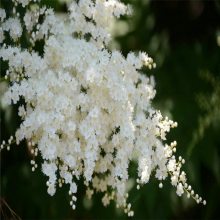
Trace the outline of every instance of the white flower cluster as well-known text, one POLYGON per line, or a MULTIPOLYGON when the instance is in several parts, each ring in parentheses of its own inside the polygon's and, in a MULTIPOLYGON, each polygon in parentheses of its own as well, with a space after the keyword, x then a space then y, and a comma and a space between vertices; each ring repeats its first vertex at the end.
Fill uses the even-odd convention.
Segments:
MULTIPOLYGON (((30 0, 15 0, 15 10, 20 3, 23 7, 28 6, 23 16, 15 12, 13 17, 7 18, 5 11, 0 9, 0 19, 1 24, 0 41, 3 45, 0 50, 0 58, 8 63, 9 67, 4 77, 10 81, 10 85, 2 100, 8 104, 24 101, 17 111, 22 120, 20 127, 16 132, 15 139, 11 138, 8 144, 4 142, 0 147, 3 148, 15 140, 17 144, 25 138, 34 157, 40 154, 44 161, 42 165, 42 172, 49 177, 47 182, 48 192, 51 196, 55 193, 57 185, 69 184, 71 199, 70 205, 75 208, 77 185, 78 178, 84 178, 84 183, 87 187, 87 193, 90 198, 94 192, 103 192, 104 196, 102 200, 104 205, 108 205, 111 200, 115 200, 119 206, 123 207, 128 216, 132 216, 131 203, 127 204, 127 182, 129 178, 128 170, 130 161, 134 159, 138 161, 138 169, 137 188, 149 181, 150 177, 154 175, 160 181, 164 180, 167 176, 171 176, 171 184, 177 188, 177 193, 180 197, 184 191, 193 196, 186 182, 185 173, 180 171, 181 165, 185 162, 181 157, 177 162, 174 155, 176 142, 167 145, 163 143, 171 127, 176 127, 177 123, 162 117, 161 113, 152 107, 151 102, 155 95, 154 81, 139 72, 144 65, 150 69, 156 66, 146 53, 129 53, 126 58, 118 51, 109 51, 106 46, 110 39, 110 35, 108 31, 110 20, 130 12, 130 8, 116 0, 85 0, 73 1, 69 6, 69 15, 64 19, 54 14, 53 10, 45 7, 29 7, 30 0), (35 47, 35 42, 44 41, 43 54, 39 54, 35 47), (11 45, 4 45, 4 36, 7 31, 12 39, 11 45), (18 37, 26 37, 27 44, 25 48, 18 44, 18 37)), ((31 159, 32 171, 38 167, 35 161, 31 159)), ((203 199, 195 197, 199 203, 203 199)), ((158 187, 163 187, 161 182, 158 187)))

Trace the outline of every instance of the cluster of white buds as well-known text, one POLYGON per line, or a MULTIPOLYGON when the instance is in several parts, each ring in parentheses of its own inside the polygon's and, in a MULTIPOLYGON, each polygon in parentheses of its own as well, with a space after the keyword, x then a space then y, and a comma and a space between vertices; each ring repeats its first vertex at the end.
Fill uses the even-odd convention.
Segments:
MULTIPOLYGON (((198 194, 194 195, 194 191, 191 186, 192 185, 188 185, 186 175, 187 174, 183 171, 181 171, 182 165, 185 164, 185 159, 183 159, 180 155, 177 162, 174 155, 172 156, 169 161, 167 166, 168 168, 169 173, 171 177, 171 184, 177 188, 176 192, 178 196, 183 196, 181 195, 185 192, 187 196, 187 198, 193 198, 197 203, 201 203, 204 205, 206 205, 206 200, 203 200, 202 197, 199 197, 198 194)), ((176 146, 176 143, 172 143, 171 146, 176 146)), ((173 149, 175 149, 174 147, 173 149)))
POLYGON ((194 191, 191 186, 192 185, 188 185, 186 182, 183 187, 185 192, 187 193, 187 198, 193 198, 198 204, 201 203, 204 205, 206 205, 206 200, 203 200, 202 197, 197 194, 196 195, 194 191))
POLYGON ((130 218, 131 217, 134 216, 134 212, 135 211, 131 210, 131 203, 127 204, 124 210, 125 214, 126 212, 130 218))
POLYGON ((19 144, 22 140, 27 140, 32 159, 31 163, 33 172, 38 166, 35 159, 40 156, 42 160, 42 172, 49 178, 46 183, 48 192, 51 196, 55 194, 57 186, 69 185, 70 202, 71 208, 76 209, 76 196, 78 180, 83 177, 89 199, 96 191, 104 194, 102 201, 104 205, 108 205, 112 199, 129 216, 133 216, 134 212, 128 200, 128 181, 130 177, 128 169, 131 161, 135 160, 138 164, 137 177, 137 190, 142 185, 147 183, 154 174, 159 181, 159 188, 163 187, 162 181, 169 177, 179 196, 185 192, 199 203, 207 204, 186 184, 186 173, 180 170, 185 161, 180 157, 178 161, 175 159, 176 145, 175 141, 169 145, 165 144, 166 136, 170 129, 176 127, 177 123, 162 116, 160 112, 153 107, 151 103, 156 93, 154 78, 143 74, 141 70, 145 67, 149 70, 157 66, 144 51, 137 54, 131 52, 125 57, 118 51, 109 51, 108 44, 111 38, 109 27, 112 20, 130 12, 131 8, 116 0, 86 0, 72 1, 68 7, 69 13, 63 18, 46 7, 38 5, 37 1, 27 0, 14 0, 14 14, 9 18, 4 9, 0 9, 0 41, 3 45, 0 49, 0 59, 8 63, 8 69, 5 76, 10 82, 8 89, 1 100, 6 104, 17 104, 21 99, 23 104, 18 107, 18 115, 23 119, 14 137, 10 138, 8 142, 3 141, 1 149, 5 148, 10 149, 10 144, 15 142, 19 144), (39 41, 43 41, 43 52, 40 53, 34 44, 39 41), (23 48, 19 41, 22 36, 26 37, 28 48, 23 48), (24 13, 20 14, 17 10, 18 3, 24 7, 24 13), (5 45, 5 36, 10 36, 12 44, 5 45))
POLYGON ((69 192, 70 197, 71 195, 70 206, 72 207, 73 211, 76 207, 75 202, 76 204, 77 198, 74 194, 73 194, 71 190, 69 192))
POLYGON ((0 148, 2 150, 6 148, 9 152, 11 146, 15 141, 14 137, 13 136, 10 136, 9 140, 8 138, 8 141, 3 140, 1 145, 0 148))
POLYGON ((30 162, 32 166, 32 169, 33 173, 38 166, 36 162, 34 161, 36 160, 31 160, 30 162))
POLYGON ((32 158, 30 162, 30 163, 32 167, 31 169, 33 172, 37 169, 38 165, 35 160, 35 159, 38 155, 38 148, 36 146, 35 142, 30 140, 27 142, 27 145, 28 149, 31 154, 32 158))

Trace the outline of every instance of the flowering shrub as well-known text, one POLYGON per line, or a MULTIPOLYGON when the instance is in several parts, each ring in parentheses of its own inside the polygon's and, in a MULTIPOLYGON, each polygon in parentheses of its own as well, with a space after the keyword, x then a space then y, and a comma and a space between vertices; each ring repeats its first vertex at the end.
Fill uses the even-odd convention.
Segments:
MULTIPOLYGON (((147 77, 140 72, 144 66, 150 69, 155 67, 153 60, 145 53, 134 54, 130 53, 125 57, 118 51, 109 51, 108 44, 111 39, 109 32, 111 20, 131 12, 131 8, 116 0, 86 0, 72 1, 68 8, 68 16, 62 17, 53 12, 53 10, 29 0, 14 0, 13 16, 9 17, 4 9, 0 9, 0 42, 2 46, 0 50, 0 58, 8 63, 8 69, 4 78, 9 81, 9 86, 2 100, 4 104, 14 104, 19 103, 18 113, 22 121, 14 137, 10 138, 7 144, 4 140, 0 148, 10 148, 11 143, 19 144, 22 140, 26 140, 34 157, 41 155, 43 161, 42 172, 49 177, 47 183, 49 195, 54 195, 57 185, 69 184, 70 204, 75 210, 77 183, 80 177, 84 179, 84 183, 87 188, 86 192, 89 198, 96 192, 102 192, 104 196, 102 201, 105 206, 109 204, 110 200, 115 200, 118 206, 124 208, 125 213, 132 217, 131 204, 127 202, 128 192, 127 184, 129 177, 128 169, 130 161, 134 160, 138 162, 137 179, 137 190, 154 176, 160 181, 159 187, 163 186, 162 181, 169 177, 179 197, 186 191, 187 196, 193 198, 199 203, 207 204, 191 188, 186 182, 186 173, 180 170, 185 161, 180 157, 175 159, 176 141, 165 145, 166 135, 177 123, 163 117, 160 112, 152 107, 151 102, 155 95, 154 82, 153 77, 147 77), (43 45, 43 54, 39 53, 35 45, 40 41, 43 45), (5 36, 10 36, 11 41, 8 45, 4 43, 5 36), (23 15, 18 13, 17 7, 25 7, 23 15), (21 38, 26 40, 28 46, 24 46, 19 42, 21 38)), ((35 160, 31 160, 33 172, 37 167, 35 160)))

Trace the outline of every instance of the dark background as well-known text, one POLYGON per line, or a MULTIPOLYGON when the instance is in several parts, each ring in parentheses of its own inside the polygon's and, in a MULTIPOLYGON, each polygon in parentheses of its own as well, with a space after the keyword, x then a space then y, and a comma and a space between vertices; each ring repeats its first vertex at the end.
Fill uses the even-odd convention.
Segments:
MULTIPOLYGON (((188 200, 185 195, 180 199, 175 193, 175 189, 170 185, 169 180, 165 181, 163 189, 159 189, 157 180, 152 180, 138 191, 134 188, 130 193, 129 199, 135 212, 134 219, 220 219, 219 209, 220 199, 220 1, 177 1, 165 1, 132 0, 128 1, 134 8, 134 13, 132 17, 125 17, 120 20, 129 26, 128 32, 121 34, 115 33, 115 44, 120 45, 120 49, 125 56, 129 51, 147 51, 157 64, 157 68, 152 71, 145 71, 145 75, 155 75, 157 93, 154 105, 179 124, 177 128, 172 130, 167 141, 177 140, 177 155, 181 155, 187 160, 183 168, 188 175, 188 181, 193 187, 196 192, 207 200, 207 206, 197 205, 193 199, 188 200)), ((57 190, 55 196, 51 197, 46 193, 46 178, 39 168, 33 174, 30 164, 31 156, 27 148, 27 144, 23 143, 20 147, 14 146, 8 153, 5 149, 1 154, 1 219, 18 219, 7 206, 8 205, 22 219, 127 219, 126 215, 115 207, 113 203, 105 209, 101 203, 101 195, 94 195, 92 202, 84 199, 85 189, 80 183, 78 194, 77 209, 73 212, 69 205, 69 199, 67 186, 57 190), (7 217, 3 217, 2 213, 7 217)), ((16 115, 16 106, 12 108, 7 108, 6 111, 1 110, 1 140, 7 140, 15 131, 19 123, 19 119, 16 115)), ((58 11, 65 11, 67 7, 51 0, 43 1, 54 7, 58 11)), ((9 0, 1 0, 1 7, 9 8, 9 0)), ((135 171, 135 164, 131 164, 131 176, 135 171)), ((4 76, 4 68, 1 68, 1 75, 4 76)))

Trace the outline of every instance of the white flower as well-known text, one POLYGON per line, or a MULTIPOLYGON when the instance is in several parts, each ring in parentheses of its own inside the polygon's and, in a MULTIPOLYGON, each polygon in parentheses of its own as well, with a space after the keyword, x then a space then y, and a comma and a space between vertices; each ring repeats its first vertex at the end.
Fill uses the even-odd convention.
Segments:
MULTIPOLYGON (((177 124, 167 118, 163 118, 160 112, 152 107, 151 102, 156 93, 154 78, 143 75, 139 70, 144 66, 150 69, 155 66, 152 59, 145 53, 129 53, 126 59, 119 51, 109 51, 107 46, 110 39, 109 28, 113 19, 129 12, 129 7, 116 0, 80 0, 74 1, 68 6, 69 14, 64 19, 45 7, 27 7, 23 20, 17 17, 5 19, 4 10, 0 10, 0 17, 2 24, 0 31, 0 41, 4 42, 4 32, 8 32, 14 41, 19 39, 23 31, 21 27, 25 27, 30 45, 34 45, 39 40, 44 41, 43 53, 39 54, 33 47, 24 49, 20 46, 4 46, 0 48, 0 58, 8 62, 9 68, 6 74, 11 83, 3 98, 5 103, 16 104, 21 98, 25 104, 19 107, 18 113, 23 120, 16 132, 16 144, 25 139, 34 143, 34 153, 38 156, 38 150, 43 160, 42 171, 48 178, 48 192, 51 196, 55 193, 57 182, 60 187, 64 184, 69 184, 71 195, 77 193, 77 180, 83 178, 86 186, 91 190, 87 192, 89 198, 95 192, 103 192, 104 196, 102 200, 106 206, 112 198, 127 211, 129 216, 134 214, 126 204, 129 176, 128 169, 131 160, 136 159, 138 163, 138 179, 141 184, 147 183, 153 175, 159 180, 164 180, 169 174, 171 178, 171 184, 177 187, 177 194, 181 196, 186 178, 185 173, 180 173, 180 164, 177 165, 172 146, 165 145, 166 135, 177 124), (107 193, 112 190, 111 196, 107 193)), ((32 3, 28 0, 15 0, 24 6, 32 3)), ((75 210, 75 194, 70 203, 75 210)))
MULTIPOLYGON (((29 3, 33 1, 33 0, 15 0, 16 2, 22 4, 22 7, 24 7, 28 5, 29 3)), ((41 1, 39 0, 34 0, 36 1, 41 1)))
POLYGON ((1 22, 4 21, 5 17, 6 19, 6 14, 4 9, 0 8, 0 20, 1 22))
POLYGON ((180 183, 177 185, 177 189, 176 192, 178 196, 181 196, 184 192, 182 183, 180 183))
POLYGON ((174 172, 176 168, 176 161, 173 157, 172 159, 170 159, 167 166, 168 170, 169 171, 174 172))
POLYGON ((171 178, 171 183, 173 186, 177 186, 178 181, 178 177, 175 175, 174 174, 171 178))
POLYGON ((13 40, 17 40, 21 35, 22 33, 22 29, 20 21, 18 18, 10 18, 6 20, 2 25, 2 29, 5 31, 9 31, 9 33, 11 37, 13 40))

